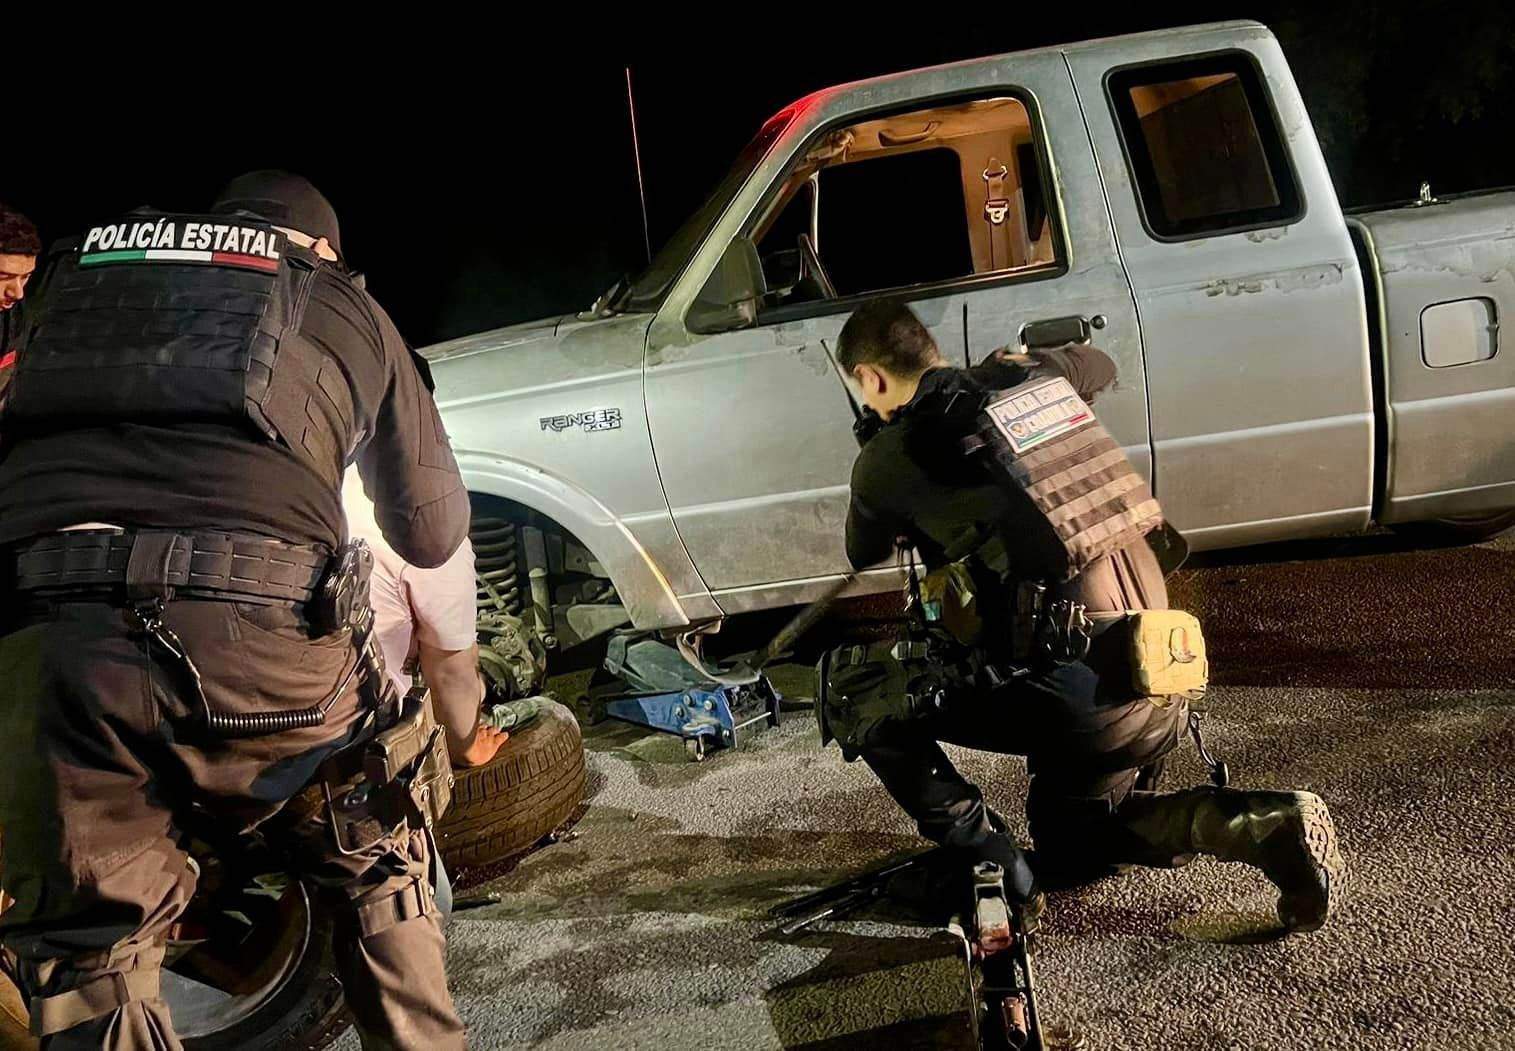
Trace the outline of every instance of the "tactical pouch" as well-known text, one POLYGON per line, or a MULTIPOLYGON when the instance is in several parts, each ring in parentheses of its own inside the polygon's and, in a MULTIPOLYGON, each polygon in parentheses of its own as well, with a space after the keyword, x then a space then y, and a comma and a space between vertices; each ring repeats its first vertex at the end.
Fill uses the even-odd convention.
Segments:
POLYGON ((1200 623, 1192 614, 1177 610, 1145 610, 1129 614, 1129 642, 1134 686, 1143 695, 1149 697, 1183 696, 1196 701, 1208 687, 1208 665, 1205 642, 1200 623))
POLYGON ((979 592, 969 568, 963 561, 953 561, 929 573, 922 579, 920 588, 922 610, 927 624, 943 628, 958 642, 965 646, 975 646, 981 642, 984 632, 984 623, 979 604, 979 592))

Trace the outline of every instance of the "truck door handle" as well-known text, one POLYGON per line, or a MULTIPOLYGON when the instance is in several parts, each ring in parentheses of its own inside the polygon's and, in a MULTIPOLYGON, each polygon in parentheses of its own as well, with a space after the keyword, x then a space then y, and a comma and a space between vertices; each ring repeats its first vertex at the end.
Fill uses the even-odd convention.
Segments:
POLYGON ((1096 314, 1088 318, 1076 315, 1040 320, 1024 324, 1019 331, 1019 343, 1027 348, 1044 347, 1058 347, 1071 343, 1088 344, 1091 340, 1093 330, 1103 329, 1108 322, 1104 314, 1096 314))

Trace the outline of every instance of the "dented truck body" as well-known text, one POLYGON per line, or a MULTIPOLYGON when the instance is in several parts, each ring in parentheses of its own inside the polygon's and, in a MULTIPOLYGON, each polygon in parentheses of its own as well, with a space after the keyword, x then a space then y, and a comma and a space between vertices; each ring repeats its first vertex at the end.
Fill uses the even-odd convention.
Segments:
MULTIPOLYGON (((952 364, 975 364, 1000 347, 1094 341, 1116 360, 1122 376, 1099 413, 1197 550, 1515 509, 1515 359, 1499 350, 1499 319, 1515 308, 1515 193, 1494 193, 1344 215, 1289 67, 1272 33, 1255 22, 1230 22, 986 58, 831 88, 796 102, 770 120, 712 196, 640 275, 577 316, 507 328, 428 348, 442 413, 470 489, 549 519, 591 551, 637 626, 667 628, 809 601, 847 571, 843 533, 854 444, 850 395, 834 364, 835 337, 856 305, 884 294, 911 302, 952 364)), ((897 587, 895 568, 860 575, 855 594, 897 587)))

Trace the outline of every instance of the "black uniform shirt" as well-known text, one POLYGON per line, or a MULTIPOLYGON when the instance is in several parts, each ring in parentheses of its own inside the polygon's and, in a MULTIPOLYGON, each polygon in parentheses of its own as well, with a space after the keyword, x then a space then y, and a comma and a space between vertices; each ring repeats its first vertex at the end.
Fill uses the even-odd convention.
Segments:
MULTIPOLYGON (((999 531, 1011 556, 1014 575, 1024 579, 1044 579, 1060 561, 1055 551, 1040 550, 1030 538, 1047 535, 1026 517, 1038 513, 1028 500, 1018 499, 994 482, 982 466, 957 450, 965 421, 952 416, 959 411, 975 414, 985 392, 1006 389, 1032 377, 1027 368, 990 361, 966 370, 943 365, 924 374, 916 393, 862 449, 854 465, 846 533, 848 558, 856 569, 879 564, 893 554, 896 536, 908 538, 930 570, 944 564, 947 552, 975 535, 982 540, 990 529, 999 531)), ((1094 564, 1073 581, 1054 590, 1095 610, 1166 607, 1166 591, 1157 558, 1146 544, 1136 544, 1094 564)), ((1093 348, 1066 348, 1060 351, 1038 352, 1039 370, 1065 376, 1087 401, 1114 380, 1115 370, 1108 357, 1093 348)))
POLYGON ((929 370, 922 378, 913 398, 893 414, 890 421, 864 446, 854 464, 846 536, 848 559, 858 569, 880 563, 892 555, 897 537, 907 537, 932 569, 945 562, 945 552, 981 523, 1004 523, 1011 529, 1020 510, 981 467, 956 451, 956 428, 947 414, 955 394, 964 398, 951 408, 975 413, 983 393, 1016 385, 1029 377, 1026 369, 1012 365, 985 364, 966 370, 945 366, 929 370))
MULTIPOLYGON (((259 440, 246 429, 225 424, 101 425, 14 437, 0 456, 0 544, 91 521, 129 527, 200 529, 255 534, 286 541, 335 547, 344 539, 345 525, 340 498, 341 462, 324 465, 324 473, 286 448, 259 440)), ((375 501, 378 522, 387 540, 405 560, 421 567, 440 566, 463 541, 469 522, 469 501, 433 400, 397 329, 371 296, 333 268, 318 270, 300 334, 340 363, 352 396, 358 470, 375 501)))

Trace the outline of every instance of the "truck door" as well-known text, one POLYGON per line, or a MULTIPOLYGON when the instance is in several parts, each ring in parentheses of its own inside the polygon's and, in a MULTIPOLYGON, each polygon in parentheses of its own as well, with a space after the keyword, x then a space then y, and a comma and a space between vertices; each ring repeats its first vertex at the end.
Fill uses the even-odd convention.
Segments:
POLYGON ((1118 253, 1100 181, 1072 83, 1058 54, 1003 59, 1006 81, 1036 83, 1035 107, 1027 109, 1030 125, 1016 130, 1017 142, 1008 165, 1000 160, 992 139, 962 146, 968 224, 977 263, 998 263, 1005 268, 995 280, 980 278, 980 285, 968 294, 967 360, 975 365, 1003 346, 1019 351, 1061 346, 1069 342, 1094 343, 1115 361, 1120 374, 1114 388, 1098 397, 1097 414, 1139 470, 1151 478, 1151 453, 1142 337, 1132 294, 1118 253), (1000 170, 1009 167, 1007 192, 1000 191, 1000 170))
POLYGON ((964 365, 1024 336, 1033 341, 1090 332, 1115 355, 1123 371, 1122 389, 1111 399, 1111 426, 1145 467, 1149 458, 1139 339, 1133 302, 1115 252, 1090 146, 1065 62, 1055 51, 895 77, 815 96, 731 207, 736 216, 721 224, 652 324, 647 352, 646 397, 654 447, 672 514, 691 557, 722 608, 729 613, 801 601, 848 567, 843 543, 850 474, 857 453, 848 394, 833 361, 837 336, 853 309, 884 294, 905 299, 925 322, 949 364, 964 365), (707 332, 691 306, 727 264, 746 255, 761 287, 751 318, 707 332))
POLYGON ((1372 511, 1373 413, 1363 286, 1357 262, 1314 132, 1277 43, 1264 26, 1145 36, 1072 47, 1066 52, 1105 185, 1115 231, 1141 316, 1157 490, 1166 512, 1197 549, 1364 528, 1372 511))

